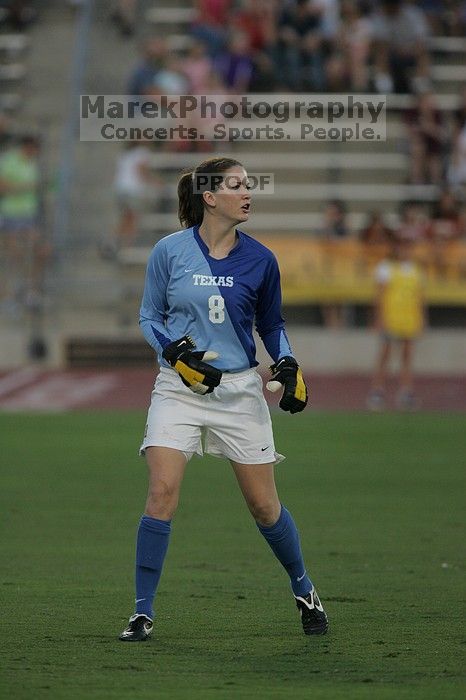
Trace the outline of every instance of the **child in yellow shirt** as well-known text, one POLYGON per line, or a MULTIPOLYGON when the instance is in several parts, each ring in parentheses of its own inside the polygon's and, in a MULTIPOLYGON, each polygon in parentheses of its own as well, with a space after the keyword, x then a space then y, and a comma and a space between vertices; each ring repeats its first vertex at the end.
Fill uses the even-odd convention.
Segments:
POLYGON ((393 243, 390 258, 381 262, 377 267, 375 273, 377 288, 375 307, 375 326, 381 333, 382 341, 370 392, 366 403, 371 410, 382 410, 386 405, 385 389, 387 370, 393 345, 399 342, 401 350, 401 359, 397 400, 398 407, 403 410, 415 410, 419 405, 413 391, 413 383, 412 368, 414 341, 422 332, 424 325, 424 310, 422 277, 419 267, 412 258, 412 243, 396 239, 393 243))

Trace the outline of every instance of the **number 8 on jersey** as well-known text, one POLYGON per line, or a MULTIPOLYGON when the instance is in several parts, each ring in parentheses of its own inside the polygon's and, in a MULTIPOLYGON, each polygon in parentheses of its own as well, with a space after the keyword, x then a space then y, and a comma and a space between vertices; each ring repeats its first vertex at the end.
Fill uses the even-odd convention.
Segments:
POLYGON ((208 300, 209 306, 209 319, 212 323, 219 324, 225 321, 225 314, 224 309, 225 303, 223 297, 220 295, 211 295, 208 300))

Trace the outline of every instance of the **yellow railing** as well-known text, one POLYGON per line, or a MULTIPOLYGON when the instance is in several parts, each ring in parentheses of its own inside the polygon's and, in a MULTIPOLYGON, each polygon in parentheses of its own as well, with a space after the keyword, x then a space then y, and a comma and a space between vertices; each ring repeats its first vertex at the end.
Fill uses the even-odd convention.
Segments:
MULTIPOLYGON (((353 240, 323 240, 292 237, 257 236, 260 240, 277 255, 281 271, 284 303, 304 304, 311 302, 342 302, 367 303, 372 301, 375 289, 374 267, 388 255, 388 246, 366 244, 353 240)), ((466 242, 452 242, 441 245, 422 243, 413 248, 413 256, 421 266, 425 276, 426 299, 429 304, 466 306, 466 242)))

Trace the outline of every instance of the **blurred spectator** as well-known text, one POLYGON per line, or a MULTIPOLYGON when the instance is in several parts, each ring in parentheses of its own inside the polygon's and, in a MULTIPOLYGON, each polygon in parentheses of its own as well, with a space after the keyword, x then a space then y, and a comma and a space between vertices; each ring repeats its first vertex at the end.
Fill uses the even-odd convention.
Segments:
POLYGON ((227 49, 215 59, 214 66, 227 89, 234 94, 241 94, 248 92, 253 74, 253 63, 249 52, 247 36, 242 32, 234 31, 227 43, 227 49))
MULTIPOLYGON (((140 213, 149 203, 156 204, 161 194, 161 180, 151 171, 152 151, 145 143, 134 141, 125 144, 125 148, 118 159, 115 174, 114 185, 120 216, 116 231, 116 248, 131 245, 137 236, 140 213)), ((103 253, 112 254, 113 250, 104 244, 103 253)))
POLYGON ((411 242, 393 236, 391 246, 390 257, 379 264, 375 272, 377 287, 374 324, 375 328, 381 335, 381 342, 370 393, 367 399, 367 405, 370 410, 381 411, 386 407, 386 396, 385 392, 388 366, 392 349, 395 343, 400 345, 401 357, 397 403, 399 409, 407 411, 415 410, 419 403, 414 393, 412 368, 414 343, 422 332, 425 324, 425 314, 423 298, 423 284, 420 269, 413 259, 411 242))
POLYGON ((137 0, 115 0, 114 6, 114 10, 112 14, 112 19, 118 27, 122 36, 128 37, 134 34, 136 13, 137 0))
MULTIPOLYGON (((214 116, 215 112, 218 114, 221 105, 226 101, 230 101, 231 99, 219 75, 215 70, 211 70, 207 77, 205 88, 202 94, 209 95, 209 102, 213 102, 216 106, 216 110, 213 110, 213 114, 209 113, 202 116, 200 110, 195 110, 188 113, 183 121, 185 128, 194 128, 200 133, 212 133, 214 125, 218 123, 218 117, 214 116)), ((173 144, 170 148, 179 151, 187 151, 204 153, 214 151, 217 147, 223 151, 228 147, 226 143, 220 140, 215 141, 196 139, 198 140, 192 140, 179 141, 173 144)))
POLYGON ((321 92, 325 84, 323 53, 323 41, 321 9, 305 0, 295 0, 282 11, 278 24, 278 40, 275 49, 275 64, 280 88, 297 90, 310 89, 321 92))
POLYGON ((341 93, 346 92, 350 89, 350 75, 349 75, 347 58, 342 50, 338 49, 333 51, 327 58, 324 71, 325 83, 325 92, 341 93))
POLYGON ((455 135, 459 133, 466 124, 466 85, 462 88, 461 92, 458 106, 455 110, 453 114, 453 124, 455 135))
POLYGON ((323 214, 323 223, 322 232, 325 237, 330 238, 342 238, 347 236, 348 232, 346 221, 346 204, 341 200, 332 200, 328 202, 323 214))
POLYGON ((429 220, 422 206, 416 202, 404 202, 401 206, 401 218, 396 231, 396 238, 401 241, 413 243, 419 243, 426 240, 427 233, 429 224, 429 220))
POLYGON ((406 112, 406 122, 408 129, 410 152, 410 183, 415 184, 441 184, 443 179, 444 165, 444 159, 448 138, 448 134, 445 121, 442 112, 438 107, 435 95, 429 91, 417 96, 416 106, 406 112))
POLYGON ((40 205, 39 187, 40 175, 38 158, 39 152, 39 142, 34 136, 25 136, 20 139, 19 144, 8 147, 0 158, 0 227, 5 246, 5 254, 6 270, 3 293, 8 310, 14 312, 23 304, 30 306, 36 304, 41 293, 44 266, 49 253, 48 245, 41 236, 39 227, 40 205))
POLYGON ((253 62, 253 73, 250 85, 251 92, 274 92, 276 84, 276 73, 273 58, 277 35, 276 21, 277 23, 278 3, 274 0, 242 0, 240 8, 233 18, 233 25, 247 36, 249 52, 253 62))
POLYGON ((428 239, 430 243, 431 251, 431 263, 434 271, 440 278, 446 278, 448 274, 448 269, 451 262, 448 255, 451 247, 451 243, 461 239, 466 233, 466 217, 453 193, 446 188, 441 194, 439 200, 436 204, 432 214, 432 219, 428 231, 428 239))
POLYGON ((10 127, 10 118, 4 113, 0 112, 0 154, 3 149, 11 143, 12 137, 12 133, 10 127))
POLYGON ((226 27, 228 27, 230 22, 230 15, 233 4, 233 0, 195 0, 194 4, 197 11, 197 16, 191 29, 192 36, 206 44, 209 55, 214 58, 219 54, 223 52, 226 46, 227 36, 226 27))
POLYGON ((159 37, 152 37, 145 41, 142 48, 142 61, 135 69, 130 77, 128 87, 128 94, 135 96, 143 96, 147 94, 153 86, 157 75, 166 65, 168 54, 168 46, 165 38, 159 37))
POLYGON ((466 0, 459 0, 459 2, 455 2, 455 0, 453 0, 454 7, 452 12, 448 14, 450 15, 452 20, 451 23, 451 28, 450 33, 455 36, 465 37, 466 31, 466 0))
POLYGON ((428 19, 435 34, 442 36, 455 36, 462 37, 466 32, 466 4, 465 0, 418 0, 418 3, 425 12, 428 19))
POLYGON ((429 33, 426 20, 422 12, 413 5, 403 0, 381 0, 380 8, 372 16, 374 39, 374 58, 376 71, 375 86, 377 91, 383 93, 391 92, 400 93, 408 93, 428 86, 429 60, 427 48, 427 41, 429 33))
POLYGON ((163 67, 155 74, 152 85, 146 87, 147 95, 182 95, 189 93, 189 81, 183 70, 183 63, 181 57, 174 53, 168 55, 163 67))
POLYGON ((258 51, 254 53, 252 57, 253 63, 253 69, 250 87, 250 91, 253 93, 268 93, 276 91, 277 79, 273 58, 269 52, 258 51))
POLYGON ((452 143, 447 172, 447 180, 451 185, 460 187, 466 183, 466 146, 465 141, 466 137, 464 133, 466 129, 466 86, 462 88, 458 106, 453 113, 452 134, 452 143))
MULTIPOLYGON (((328 274, 332 274, 334 252, 332 245, 335 240, 339 240, 347 236, 348 232, 346 221, 346 208, 345 203, 340 200, 332 200, 327 203, 323 213, 323 219, 321 231, 321 235, 329 242, 330 246, 326 254, 326 258, 324 264, 327 270, 328 274)), ((341 305, 335 304, 324 304, 321 308, 324 324, 328 328, 340 328, 346 325, 346 317, 347 308, 341 305)))
POLYGON ((320 18, 320 24, 323 37, 329 48, 332 48, 338 41, 339 33, 341 25, 340 10, 341 0, 310 0, 310 5, 313 10, 320 18))
POLYGON ((368 18, 362 14, 360 2, 356 0, 343 0, 341 8, 342 20, 340 34, 340 41, 344 54, 344 62, 348 76, 350 89, 356 91, 363 92, 368 88, 369 76, 368 67, 372 34, 372 27, 368 18))
POLYGON ((435 243, 442 243, 457 240, 464 236, 466 232, 464 216, 458 201, 451 190, 445 188, 441 193, 440 197, 433 210, 432 217, 427 233, 429 240, 435 243))
POLYGON ((234 15, 232 19, 233 26, 244 33, 247 37, 249 50, 252 52, 262 51, 275 42, 276 38, 277 3, 273 0, 242 0, 240 7, 234 15))
MULTIPOLYGON (((219 105, 221 104, 229 98, 228 94, 220 76, 215 70, 212 70, 208 78, 206 93, 208 95, 217 96, 219 97, 218 101, 214 100, 219 105)), ((213 118, 213 122, 217 121, 213 118)))
POLYGON ((450 185, 454 187, 458 187, 466 185, 466 122, 462 129, 457 131, 454 137, 448 170, 447 173, 447 178, 450 185))
POLYGON ((33 22, 37 17, 37 10, 26 0, 3 0, 0 3, 0 9, 4 9, 6 12, 4 22, 14 30, 20 31, 24 29, 33 22))
POLYGON ((190 94, 198 95, 205 94, 209 87, 209 81, 213 66, 212 62, 207 53, 204 43, 199 41, 194 41, 181 65, 182 70, 189 82, 189 90, 190 94))
POLYGON ((383 244, 388 242, 392 235, 392 230, 385 224, 383 216, 380 211, 374 211, 369 214, 367 223, 360 233, 360 240, 365 243, 370 244, 383 244))
POLYGON ((433 34, 442 35, 447 33, 445 25, 445 21, 448 10, 447 4, 452 4, 444 1, 446 0, 417 0, 417 5, 424 14, 426 19, 433 34))

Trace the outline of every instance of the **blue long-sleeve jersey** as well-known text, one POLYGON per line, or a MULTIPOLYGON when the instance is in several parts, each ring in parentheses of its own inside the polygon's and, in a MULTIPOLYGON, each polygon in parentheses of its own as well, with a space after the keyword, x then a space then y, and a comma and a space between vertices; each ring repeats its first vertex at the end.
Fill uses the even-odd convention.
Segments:
POLYGON ((292 353, 281 313, 281 293, 279 268, 273 252, 237 228, 238 242, 226 258, 213 259, 196 226, 166 236, 155 245, 148 260, 144 292, 140 312, 140 325, 147 341, 157 353, 159 364, 168 366, 161 353, 169 343, 190 334, 199 350, 215 350, 220 356, 210 363, 223 371, 238 372, 257 365, 253 328, 254 324, 268 352, 274 361, 292 353))

